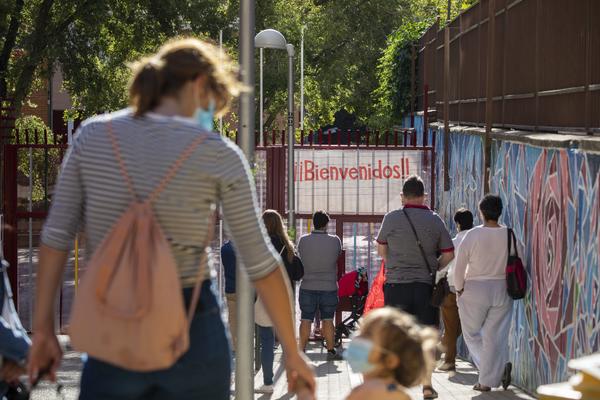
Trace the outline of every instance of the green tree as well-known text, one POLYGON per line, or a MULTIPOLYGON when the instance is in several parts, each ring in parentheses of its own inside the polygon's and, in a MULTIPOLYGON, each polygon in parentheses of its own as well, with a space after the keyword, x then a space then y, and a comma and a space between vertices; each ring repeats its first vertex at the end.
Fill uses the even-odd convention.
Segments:
POLYGON ((13 97, 19 109, 27 97, 36 86, 36 78, 49 76, 50 70, 58 63, 64 71, 66 87, 74 98, 76 106, 82 109, 85 115, 121 107, 126 103, 125 87, 129 74, 126 64, 143 54, 154 50, 167 38, 186 33, 215 38, 220 27, 225 25, 226 2, 219 0, 38 0, 3 0, 0 9, 8 11, 0 17, 0 79, 0 97, 13 97))
MULTIPOLYGON (((257 9, 269 8, 273 11, 261 11, 263 19, 257 21, 257 30, 269 27, 280 30, 289 42, 295 45, 298 61, 302 26, 304 26, 305 46, 305 106, 307 113, 306 124, 312 128, 333 122, 333 113, 342 108, 355 113, 361 121, 366 122, 369 108, 369 95, 377 86, 374 67, 386 42, 387 35, 392 32, 407 9, 408 0, 264 0, 258 2, 257 9)), ((287 69, 287 61, 284 52, 268 51, 265 56, 265 67, 264 76, 265 110, 268 115, 265 126, 269 128, 277 113, 285 110, 287 69)), ((299 62, 296 63, 296 77, 299 77, 299 62)))
MULTIPOLYGON (((19 184, 27 187, 31 179, 31 199, 33 203, 34 209, 45 206, 43 203, 46 198, 46 190, 54 184, 59 166, 61 161, 60 150, 55 148, 50 149, 30 148, 22 150, 18 153, 17 178, 19 184)), ((15 140, 20 143, 25 143, 28 139, 31 144, 37 139, 37 143, 57 144, 55 138, 50 129, 38 116, 22 116, 15 121, 15 133, 19 137, 15 140)))
MULTIPOLYGON (((384 129, 390 128, 394 125, 400 124, 403 116, 410 112, 411 92, 411 73, 413 57, 413 48, 423 33, 438 19, 444 22, 447 18, 448 0, 413 0, 409 6, 409 11, 394 32, 388 37, 387 44, 378 61, 376 74, 378 86, 372 93, 371 100, 372 107, 369 120, 371 127, 384 129)), ((451 0, 450 5, 450 18, 456 17, 460 12, 474 4, 477 0, 451 0)))

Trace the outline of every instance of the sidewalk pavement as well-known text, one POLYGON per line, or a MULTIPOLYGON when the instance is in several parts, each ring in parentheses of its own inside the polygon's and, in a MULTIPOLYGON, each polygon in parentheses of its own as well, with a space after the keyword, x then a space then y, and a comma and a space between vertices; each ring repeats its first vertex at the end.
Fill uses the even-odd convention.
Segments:
MULTIPOLYGON (((531 400, 534 398, 511 386, 508 391, 496 390, 486 393, 480 393, 472 390, 472 386, 477 382, 477 373, 472 365, 464 361, 457 361, 457 372, 453 374, 435 372, 433 376, 434 386, 438 392, 440 400, 464 400, 468 399, 485 400, 531 400)), ((317 399, 342 400, 347 396, 351 389, 362 382, 362 377, 358 374, 353 373, 345 361, 327 361, 326 351, 319 343, 313 342, 308 345, 307 354, 314 366, 317 377, 317 399)), ((62 399, 71 400, 77 398, 79 381, 82 364, 78 353, 71 351, 66 351, 58 376, 59 381, 63 386, 62 393, 63 397, 56 395, 56 384, 44 382, 32 393, 32 400, 49 400, 62 399)), ((271 395, 255 395, 255 400, 277 400, 291 399, 295 398, 287 393, 287 385, 284 368, 281 359, 281 348, 276 349, 274 370, 275 374, 275 392, 271 395)), ((423 399, 419 388, 412 388, 411 395, 414 400, 423 399)), ((260 370, 255 377, 255 387, 262 386, 262 373, 260 370)), ((66 337, 62 337, 61 342, 66 343, 66 337)))
MULTIPOLYGON (((469 399, 484 400, 532 400, 535 399, 512 385, 507 392, 501 389, 485 393, 474 391, 472 388, 477 381, 477 370, 467 361, 458 360, 456 373, 433 372, 433 387, 438 391, 440 400, 465 400, 469 399)), ((318 343, 312 342, 307 349, 307 354, 314 366, 317 377, 317 399, 336 400, 344 400, 352 388, 362 383, 362 376, 353 372, 345 361, 327 361, 325 349, 318 343)), ((287 384, 285 376, 285 371, 281 362, 281 353, 280 348, 276 352, 274 371, 275 371, 275 382, 273 395, 255 395, 255 400, 280 400, 295 398, 286 394, 287 384)), ((413 400, 419 400, 423 398, 419 387, 409 390, 413 400)), ((261 370, 255 377, 255 387, 260 387, 263 383, 261 370)))

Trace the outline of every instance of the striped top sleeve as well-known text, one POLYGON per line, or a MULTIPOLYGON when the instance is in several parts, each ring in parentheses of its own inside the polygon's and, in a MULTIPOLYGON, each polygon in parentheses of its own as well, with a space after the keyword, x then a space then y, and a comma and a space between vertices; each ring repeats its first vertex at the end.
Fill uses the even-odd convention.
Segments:
MULTIPOLYGON (((128 109, 116 113, 95 117, 84 122, 80 127, 72 145, 66 154, 41 239, 45 245, 60 250, 69 250, 77 232, 84 228, 86 246, 85 257, 89 258, 118 219, 128 207, 132 200, 119 170, 107 132, 107 120, 111 121, 128 173, 131 177, 137 197, 144 198, 155 188, 173 162, 190 143, 201 134, 207 135, 206 139, 183 164, 181 168, 153 204, 155 214, 171 246, 184 286, 193 285, 207 232, 207 224, 212 204, 220 203, 237 251, 251 279, 256 280, 268 275, 282 262, 271 244, 259 214, 254 184, 248 163, 238 147, 230 141, 216 134, 204 132, 194 123, 182 118, 149 115, 141 118, 134 118, 128 109)), ((205 277, 210 278, 210 270, 205 277)))

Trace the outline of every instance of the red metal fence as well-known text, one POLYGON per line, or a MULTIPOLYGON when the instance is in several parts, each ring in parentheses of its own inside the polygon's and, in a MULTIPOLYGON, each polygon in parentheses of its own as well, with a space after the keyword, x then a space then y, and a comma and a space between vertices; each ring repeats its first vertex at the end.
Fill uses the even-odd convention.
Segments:
POLYGON ((588 133, 600 132, 600 14, 600 2, 596 0, 482 0, 449 23, 449 57, 445 57, 445 29, 436 22, 419 40, 416 64, 417 109, 422 111, 425 93, 429 94, 430 104, 437 109, 438 120, 444 119, 442 110, 447 104, 449 121, 465 125, 486 125, 486 100, 491 100, 491 123, 495 127, 545 131, 584 131, 588 133), (443 92, 446 81, 448 91, 446 100, 443 92))
MULTIPOLYGON (((31 330, 35 268, 37 264, 41 230, 51 202, 51 195, 63 156, 68 147, 68 135, 37 131, 16 132, 13 128, 2 146, 3 182, 3 243, 4 253, 11 265, 9 272, 19 312, 25 327, 31 330)), ((430 194, 430 204, 434 204, 435 188, 434 159, 435 136, 429 134, 419 138, 414 129, 383 131, 314 131, 298 132, 295 147, 302 151, 314 149, 315 151, 342 150, 347 154, 357 151, 369 153, 391 151, 418 152, 422 154, 420 171, 427 175, 424 179, 430 194)), ((259 195, 259 207, 276 209, 285 215, 287 208, 286 154, 288 145, 285 132, 263 132, 264 144, 256 146, 256 184, 259 195)), ((345 263, 350 269, 360 266, 378 268, 379 261, 373 240, 378 230, 383 214, 379 213, 366 214, 344 212, 332 215, 331 230, 343 240, 347 249, 345 263)), ((86 270, 83 264, 84 251, 77 251, 69 257, 61 292, 60 303, 56 311, 58 326, 62 329, 68 318, 70 307, 77 284, 79 272, 86 270)), ((296 231, 300 234, 311 231, 310 213, 297 213, 296 231)), ((73 247, 84 248, 79 235, 73 247)), ((215 241, 213 248, 218 260, 219 241, 215 241)), ((224 237, 224 232, 218 228, 219 236, 224 237)), ((258 144, 260 138, 257 132, 256 139, 258 144)))
MULTIPOLYGON (((3 214, 2 236, 3 253, 11 267, 8 271, 9 278, 13 288, 13 292, 24 326, 31 329, 31 312, 33 305, 33 296, 35 269, 37 264, 40 233, 50 205, 52 190, 56 180, 61 162, 68 145, 66 135, 53 134, 47 131, 31 130, 18 131, 10 130, 2 145, 2 178, 3 200, 1 213, 3 214)), ((63 312, 63 291, 61 291, 58 314, 61 323, 63 312)), ((67 273, 74 275, 73 260, 71 258, 67 273)), ((68 287, 74 286, 74 276, 66 281, 68 287)))

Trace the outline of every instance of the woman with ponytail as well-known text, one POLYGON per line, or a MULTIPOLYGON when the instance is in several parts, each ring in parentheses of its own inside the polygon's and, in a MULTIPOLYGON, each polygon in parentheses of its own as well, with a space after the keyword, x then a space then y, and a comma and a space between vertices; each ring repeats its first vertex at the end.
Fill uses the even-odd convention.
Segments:
MULTIPOLYGON (((286 355, 285 364, 292 391, 297 380, 307 381, 314 390, 314 376, 305 359, 299 352, 295 341, 289 293, 281 258, 272 245, 256 208, 255 190, 248 162, 235 144, 212 132, 214 118, 226 112, 232 100, 244 89, 236 77, 236 67, 212 45, 196 39, 186 38, 172 41, 162 46, 157 53, 135 63, 129 91, 131 108, 90 118, 82 123, 65 158, 49 214, 42 233, 37 282, 33 343, 28 368, 32 382, 46 375, 54 380, 62 356, 54 324, 54 305, 71 245, 82 226, 87 238, 86 256, 91 256, 115 223, 133 201, 151 198, 153 212, 171 248, 183 291, 172 296, 183 296, 185 303, 190 304, 208 229, 207 222, 216 204, 220 204, 238 254, 261 299, 278 335, 286 355), (165 186, 160 184, 169 169, 176 171, 165 186), (149 195, 162 185, 163 191, 155 197, 149 195), (187 149, 185 160, 176 164, 187 149)), ((201 276, 202 288, 190 330, 190 348, 170 368, 148 372, 127 370, 90 356, 82 369, 80 399, 230 399, 230 350, 218 303, 210 281, 211 271, 201 276)))

